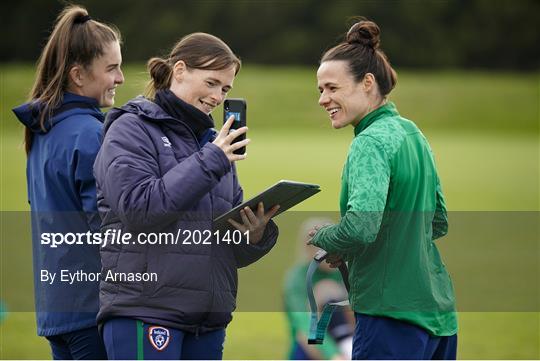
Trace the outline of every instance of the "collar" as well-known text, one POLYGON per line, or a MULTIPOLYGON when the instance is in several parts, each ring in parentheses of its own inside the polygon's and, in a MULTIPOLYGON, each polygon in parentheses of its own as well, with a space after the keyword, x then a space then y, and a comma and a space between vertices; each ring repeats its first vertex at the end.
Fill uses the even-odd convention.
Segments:
POLYGON ((205 133, 209 129, 214 127, 214 123, 211 117, 190 104, 177 97, 173 92, 168 89, 160 90, 156 93, 155 102, 158 105, 167 113, 172 117, 187 124, 194 133, 199 140, 205 133))
POLYGON ((65 91, 63 98, 63 104, 74 102, 87 104, 98 109, 100 108, 98 100, 97 100, 93 98, 80 95, 65 91))
POLYGON ((49 131, 53 126, 68 117, 75 115, 79 115, 86 114, 91 115, 102 123, 104 119, 104 115, 100 110, 98 101, 96 99, 67 92, 63 94, 61 105, 52 110, 50 118, 45 119, 43 126, 41 124, 41 112, 44 111, 44 106, 39 101, 33 100, 29 102, 12 109, 19 121, 33 132, 41 133, 49 131))
POLYGON ((356 136, 360 133, 367 128, 377 120, 385 117, 400 116, 393 102, 388 102, 372 111, 362 118, 358 125, 354 129, 354 135, 356 136))

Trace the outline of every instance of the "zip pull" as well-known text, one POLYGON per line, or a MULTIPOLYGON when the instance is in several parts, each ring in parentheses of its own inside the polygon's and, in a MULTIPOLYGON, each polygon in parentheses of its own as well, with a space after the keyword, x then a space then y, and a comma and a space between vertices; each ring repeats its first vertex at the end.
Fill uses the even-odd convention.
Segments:
POLYGON ((199 338, 199 332, 200 328, 198 327, 197 326, 195 333, 195 337, 197 341, 199 338))

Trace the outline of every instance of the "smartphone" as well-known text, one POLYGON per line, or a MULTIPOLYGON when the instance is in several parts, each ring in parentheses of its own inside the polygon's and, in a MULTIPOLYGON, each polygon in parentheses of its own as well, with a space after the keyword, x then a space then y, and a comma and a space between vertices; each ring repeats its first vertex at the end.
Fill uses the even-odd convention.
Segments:
MULTIPOLYGON (((231 98, 224 101, 224 115, 223 122, 225 123, 231 115, 234 115, 234 121, 229 131, 232 132, 238 129, 247 125, 247 105, 245 100, 240 98, 235 99, 231 98)), ((242 147, 242 148, 235 150, 234 153, 240 155, 246 153, 246 147, 242 147)), ((233 140, 233 144, 246 138, 246 132, 233 140)))

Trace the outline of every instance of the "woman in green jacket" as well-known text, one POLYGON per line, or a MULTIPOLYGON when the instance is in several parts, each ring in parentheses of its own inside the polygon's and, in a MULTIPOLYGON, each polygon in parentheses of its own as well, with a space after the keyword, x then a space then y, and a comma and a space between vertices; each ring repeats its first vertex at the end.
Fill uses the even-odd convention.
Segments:
POLYGON ((310 233, 309 243, 326 250, 331 256, 328 261, 336 266, 343 261, 349 262, 351 289, 349 299, 357 320, 353 345, 353 359, 456 359, 457 325, 454 294, 450 277, 440 257, 434 240, 446 235, 448 226, 445 203, 431 149, 425 137, 413 122, 400 116, 394 104, 386 99, 395 85, 397 76, 379 45, 379 27, 371 21, 362 20, 352 26, 343 42, 332 48, 323 55, 317 74, 318 86, 320 93, 319 104, 328 112, 333 128, 354 127, 354 136, 343 171, 340 201, 341 219, 339 224, 314 228, 310 233))

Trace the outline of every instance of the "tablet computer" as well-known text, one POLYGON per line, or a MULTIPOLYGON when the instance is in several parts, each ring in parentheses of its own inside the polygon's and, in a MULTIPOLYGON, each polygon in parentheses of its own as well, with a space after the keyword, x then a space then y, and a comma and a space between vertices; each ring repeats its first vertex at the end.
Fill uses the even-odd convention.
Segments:
POLYGON ((319 192, 320 192, 320 185, 284 180, 281 180, 261 193, 237 206, 225 213, 214 219, 214 229, 221 229, 230 226, 228 219, 232 219, 243 224, 240 214, 240 210, 248 206, 255 212, 259 203, 263 201, 265 213, 275 205, 281 205, 274 217, 319 192))

